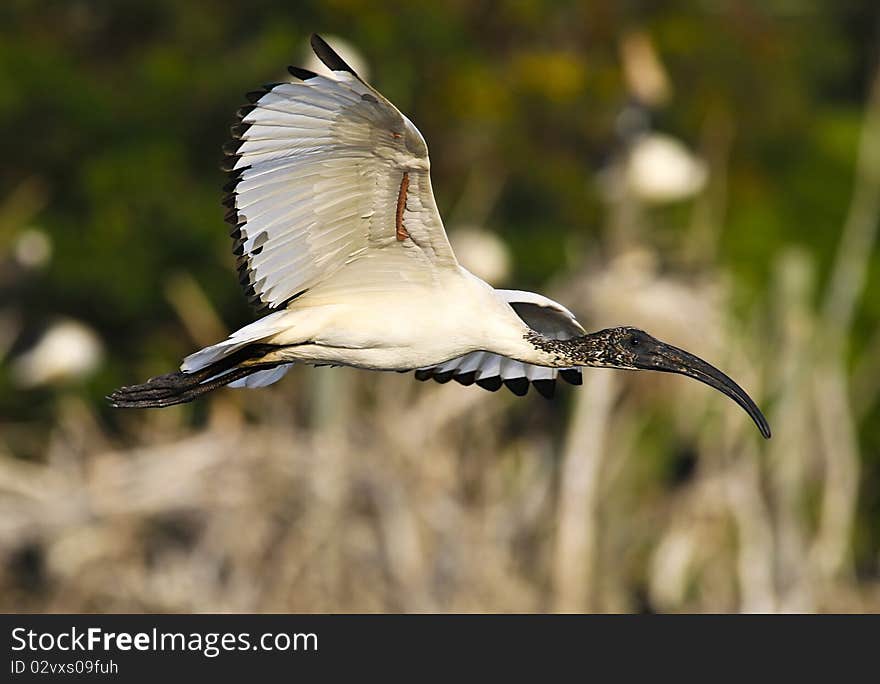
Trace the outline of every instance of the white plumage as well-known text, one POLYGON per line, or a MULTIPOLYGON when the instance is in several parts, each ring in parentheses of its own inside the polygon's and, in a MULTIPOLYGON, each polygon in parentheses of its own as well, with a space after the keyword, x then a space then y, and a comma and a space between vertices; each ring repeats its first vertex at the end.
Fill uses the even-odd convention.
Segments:
MULTIPOLYGON (((277 84, 249 95, 253 105, 240 110, 240 123, 232 129, 239 141, 229 147, 228 219, 233 225, 242 283, 253 302, 273 313, 232 334, 227 340, 187 357, 180 370, 191 374, 255 342, 284 347, 273 353, 273 360, 352 365, 377 370, 420 370, 418 378, 454 379, 495 389, 504 382, 521 395, 532 381, 542 381, 541 392, 549 395, 558 370, 525 363, 542 355, 522 339, 529 328, 563 339, 585 332, 567 309, 533 292, 496 291, 461 267, 450 246, 431 189, 427 145, 417 128, 384 97, 349 70, 318 38, 314 40, 316 51, 332 70, 332 77, 291 69, 300 82, 277 84)), ((286 364, 230 382, 229 387, 258 387, 277 381, 290 366, 286 364)), ((566 378, 578 383, 580 373, 574 369, 566 378)))

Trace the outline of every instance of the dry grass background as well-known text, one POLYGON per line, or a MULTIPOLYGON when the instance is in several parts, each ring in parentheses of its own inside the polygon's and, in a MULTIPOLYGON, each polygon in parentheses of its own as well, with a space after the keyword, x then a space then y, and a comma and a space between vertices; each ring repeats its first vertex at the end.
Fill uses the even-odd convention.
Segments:
MULTIPOLYGON (((657 255, 637 244, 650 222, 626 196, 608 206, 608 258, 573 255, 583 268, 548 291, 574 307, 588 327, 629 322, 696 352, 730 372, 766 409, 775 437, 765 443, 740 409, 700 384, 665 375, 588 370, 583 388, 562 390, 552 402, 460 387, 418 384, 410 376, 298 367, 278 387, 252 392, 219 391, 205 401, 205 423, 193 428, 188 407, 122 414, 115 431, 76 393, 59 396, 56 422, 47 434, 8 424, 0 441, 0 609, 7 611, 871 611, 880 610, 879 577, 857 577, 852 566, 853 523, 860 481, 856 426, 879 390, 870 352, 854 370, 844 367, 844 350, 876 230, 880 181, 880 105, 876 90, 865 123, 856 187, 831 280, 819 288, 811 255, 795 250, 769 256, 776 278, 757 309, 744 313, 733 304, 727 274, 711 267, 661 272, 657 255), (658 462, 645 443, 658 442, 689 447, 658 462), (658 423, 653 405, 670 407, 658 423)), ((712 168, 710 186, 694 205, 691 238, 681 247, 680 262, 713 263, 714 236, 724 217, 723 168, 712 168)), ((168 292, 194 344, 210 343, 223 331, 197 285, 183 277, 168 292)))
MULTIPOLYGON (((804 258, 790 255, 780 260, 780 298, 793 298, 769 345, 753 350, 746 335, 734 335, 704 299, 719 288, 645 281, 644 315, 668 326, 663 335, 708 350, 759 396, 777 396, 768 415, 777 433, 765 444, 740 410, 702 386, 672 377, 593 371, 585 374, 585 385, 551 402, 488 394, 470 387, 417 385, 409 376, 371 374, 345 369, 299 369, 275 389, 247 393, 221 392, 209 400, 205 427, 193 431, 183 409, 126 414, 124 437, 108 434, 92 407, 73 395, 60 402, 58 423, 45 439, 45 459, 29 463, 6 451, 0 458, 0 592, 3 610, 96 611, 625 611, 649 608, 667 611, 870 610, 880 608, 880 583, 857 584, 848 563, 859 455, 841 448, 834 420, 816 418, 829 409, 826 386, 846 379, 810 371, 811 318, 796 306, 807 276, 804 258), (670 480, 639 453, 646 403, 672 402, 675 422, 663 427, 693 446, 693 473, 670 480), (700 317, 697 332, 652 307, 659 287, 687 301, 687 311, 700 317), (746 359, 762 359, 763 370, 746 359)), ((599 279, 645 278, 637 253, 612 262, 599 279)), ((570 287, 602 297, 603 285, 587 279, 570 287)))

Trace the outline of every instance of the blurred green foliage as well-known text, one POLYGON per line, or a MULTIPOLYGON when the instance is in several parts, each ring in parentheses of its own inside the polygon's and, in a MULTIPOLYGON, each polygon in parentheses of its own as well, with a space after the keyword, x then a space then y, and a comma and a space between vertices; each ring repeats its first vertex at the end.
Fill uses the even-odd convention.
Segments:
MULTIPOLYGON (((58 259, 24 294, 28 312, 63 311, 87 317, 123 340, 134 357, 155 345, 149 336, 170 317, 158 284, 174 269, 188 269, 207 287, 232 324, 247 317, 232 278, 218 200, 223 178, 217 167, 228 124, 245 91, 279 77, 285 65, 304 59, 304 39, 313 29, 342 35, 362 49, 375 71, 373 82, 416 121, 430 141, 440 205, 448 208, 475 158, 506 173, 504 196, 491 216, 492 225, 523 250, 517 263, 529 285, 539 284, 559 268, 562 245, 570 234, 595 233, 600 212, 588 181, 614 140, 614 118, 627 97, 617 57, 619 32, 635 24, 649 29, 672 77, 676 96, 662 115, 662 127, 696 144, 707 117, 720 114, 736 119, 730 214, 721 255, 756 292, 766 277, 767 253, 784 243, 797 242, 829 260, 846 209, 873 24, 845 3, 712 3, 713 11, 694 12, 688 3, 626 3, 614 10, 605 3, 514 2, 510 3, 279 3, 137 2, 34 2, 11 0, 4 7, 0 48, 0 118, 7 133, 3 186, 8 192, 23 180, 36 179, 46 187, 48 205, 34 220, 52 234, 58 259)), ((880 305, 873 297, 866 305, 874 313, 880 305)))

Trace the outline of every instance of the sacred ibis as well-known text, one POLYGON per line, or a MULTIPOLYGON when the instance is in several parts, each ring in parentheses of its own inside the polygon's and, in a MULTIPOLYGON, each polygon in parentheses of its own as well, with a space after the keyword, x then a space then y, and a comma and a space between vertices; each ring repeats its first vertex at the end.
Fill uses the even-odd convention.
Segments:
POLYGON ((250 300, 268 314, 217 343, 185 358, 179 371, 114 391, 108 398, 115 407, 163 407, 186 402, 221 386, 261 387, 278 381, 294 363, 351 366, 368 370, 413 371, 419 380, 456 381, 494 391, 505 385, 517 395, 525 395, 531 385, 544 396, 551 396, 558 378, 580 385, 582 367, 664 371, 686 375, 721 391, 747 411, 765 437, 771 436, 768 423, 749 395, 725 374, 699 358, 628 325, 587 333, 567 307, 536 293, 493 288, 460 266, 450 246, 431 189, 427 144, 412 122, 358 75, 316 34, 310 44, 333 75, 321 75, 296 67, 288 68, 295 81, 269 85, 247 96, 251 104, 240 109, 224 169, 231 175, 225 200, 241 281, 250 300))

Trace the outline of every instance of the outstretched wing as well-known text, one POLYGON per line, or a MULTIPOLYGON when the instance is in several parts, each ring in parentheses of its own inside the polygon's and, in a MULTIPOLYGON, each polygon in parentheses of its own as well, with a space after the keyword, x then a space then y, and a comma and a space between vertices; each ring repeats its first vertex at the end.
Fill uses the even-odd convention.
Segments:
POLYGON ((456 267, 456 261, 439 216, 430 183, 428 151, 424 139, 414 125, 385 98, 365 82, 316 34, 310 43, 318 56, 333 73, 327 77, 294 67, 288 69, 298 82, 274 84, 247 96, 252 104, 239 110, 239 122, 231 128, 235 141, 224 149, 228 154, 224 168, 231 174, 224 203, 228 208, 226 220, 232 224, 240 279, 251 302, 262 308, 281 309, 289 300, 330 277, 347 263, 388 250, 397 261, 403 254, 407 264, 427 268, 456 267))
MULTIPOLYGON (((448 361, 437 366, 416 370, 415 378, 423 381, 432 379, 443 384, 453 379, 463 385, 475 384, 490 391, 496 391, 503 385, 519 396, 526 395, 531 384, 543 397, 550 398, 554 395, 557 378, 561 378, 573 385, 581 385, 581 368, 558 369, 528 364, 489 352, 477 351, 448 361)), ((556 339, 569 339, 586 333, 570 311, 556 302, 535 293, 511 290, 495 290, 531 329, 556 339)))

